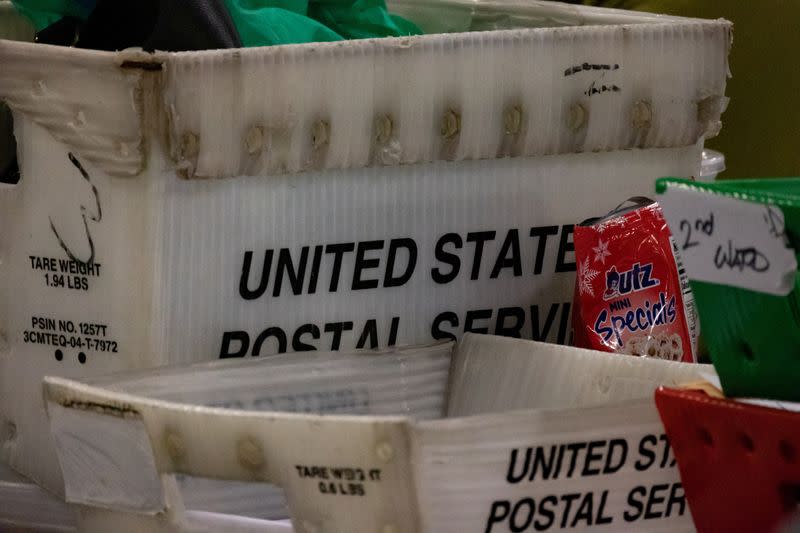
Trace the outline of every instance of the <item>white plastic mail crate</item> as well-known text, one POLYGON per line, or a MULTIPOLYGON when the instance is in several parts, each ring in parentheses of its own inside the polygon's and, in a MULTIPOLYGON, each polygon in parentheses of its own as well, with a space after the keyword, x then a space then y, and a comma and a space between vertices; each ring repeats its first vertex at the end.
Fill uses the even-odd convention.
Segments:
POLYGON ((293 351, 383 346, 455 338, 470 330, 560 342, 567 341, 575 265, 571 237, 572 224, 605 211, 630 196, 649 193, 658 175, 697 175, 703 139, 719 130, 727 72, 731 24, 539 3, 400 2, 391 7, 431 31, 466 31, 406 38, 185 53, 99 52, 0 40, 0 96, 13 110, 22 180, 0 191, 0 450, 11 466, 57 493, 63 488, 41 402, 41 376, 86 377, 119 370, 293 351))
MULTIPOLYGON (((85 382, 46 377, 45 398, 69 502, 84 505, 79 526, 84 532, 125 531, 192 531, 172 475, 179 473, 222 479, 276 484, 284 489, 295 531, 305 533, 401 532, 423 533, 586 530, 611 531, 692 531, 692 521, 675 462, 653 401, 655 387, 695 381, 710 367, 699 365, 616 355, 522 340, 467 334, 456 347, 451 343, 376 352, 302 354, 129 373, 85 382)), ((240 520, 269 532, 267 521, 240 520)))

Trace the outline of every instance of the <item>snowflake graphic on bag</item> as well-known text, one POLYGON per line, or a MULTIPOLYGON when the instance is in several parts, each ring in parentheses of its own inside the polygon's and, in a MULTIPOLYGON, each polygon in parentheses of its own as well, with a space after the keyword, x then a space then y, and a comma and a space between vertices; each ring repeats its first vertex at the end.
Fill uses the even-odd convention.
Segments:
POLYGON ((597 246, 593 247, 592 250, 594 253, 594 261, 605 265, 605 259, 611 255, 608 249, 608 243, 599 238, 597 246))
POLYGON ((601 273, 588 267, 588 259, 587 261, 579 262, 577 269, 578 286, 580 294, 586 294, 594 296, 594 291, 592 285, 593 280, 601 273))

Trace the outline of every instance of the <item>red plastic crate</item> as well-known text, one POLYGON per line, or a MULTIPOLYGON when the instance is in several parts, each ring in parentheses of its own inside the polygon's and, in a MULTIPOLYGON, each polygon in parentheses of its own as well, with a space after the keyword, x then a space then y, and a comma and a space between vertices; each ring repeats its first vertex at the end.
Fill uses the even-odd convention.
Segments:
POLYGON ((800 501, 800 413, 711 397, 700 391, 660 388, 655 395, 656 404, 675 453, 689 506, 698 532, 772 532, 797 512, 800 501))

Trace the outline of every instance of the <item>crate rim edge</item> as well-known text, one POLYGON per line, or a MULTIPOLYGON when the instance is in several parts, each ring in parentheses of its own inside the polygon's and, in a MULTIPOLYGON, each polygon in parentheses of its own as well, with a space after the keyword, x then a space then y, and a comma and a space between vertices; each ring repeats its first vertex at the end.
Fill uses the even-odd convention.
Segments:
MULTIPOLYGON (((147 54, 139 49, 104 52, 0 40, 0 60, 9 72, 0 82, 0 95, 14 112, 31 117, 67 146, 113 176, 139 176, 146 169, 153 150, 159 143, 176 171, 186 178, 278 174, 396 164, 535 156, 641 148, 664 148, 686 146, 715 135, 726 100, 724 94, 732 25, 726 20, 683 19, 638 23, 501 30, 242 49, 147 54), (678 44, 687 31, 696 36, 689 45, 717 55, 717 66, 702 74, 702 86, 693 87, 698 117, 679 117, 682 135, 672 134, 665 138, 622 136, 618 139, 584 140, 592 105, 589 96, 555 94, 548 107, 563 107, 562 135, 578 139, 558 146, 536 146, 524 139, 525 130, 539 110, 520 100, 521 88, 537 80, 519 80, 517 74, 477 62, 475 54, 484 49, 506 54, 564 40, 575 46, 600 40, 626 44, 637 34, 639 47, 653 40, 678 44), (336 112, 324 107, 338 107, 367 124, 384 115, 393 123, 411 122, 399 111, 400 103, 378 101, 351 105, 335 97, 348 94, 346 89, 327 97, 315 94, 309 110, 298 111, 291 87, 269 80, 268 73, 278 74, 290 67, 302 70, 312 85, 328 79, 345 60, 377 94, 382 90, 382 77, 403 66, 435 78, 417 88, 417 95, 438 110, 455 115, 456 130, 439 139, 418 135, 428 141, 442 142, 439 149, 426 152, 406 142, 400 159, 383 160, 367 154, 351 154, 330 137, 336 130, 336 112), (209 154, 203 140, 217 134, 199 125, 198 95, 224 103, 227 98, 236 106, 240 98, 273 87, 270 102, 254 104, 252 115, 228 120, 231 135, 238 129, 245 141, 242 154, 209 154), (459 147, 474 134, 469 119, 487 113, 498 116, 516 111, 523 120, 522 132, 506 132, 511 146, 499 154, 496 140, 487 136, 468 148, 459 147), (440 96, 442 86, 452 85, 454 73, 470 70, 483 90, 501 90, 506 109, 487 109, 493 102, 470 102, 472 87, 459 89, 460 94, 440 96), (271 133, 279 122, 297 159, 276 168, 266 155, 271 133), (211 89, 192 87, 200 72, 212 70, 224 81, 226 75, 240 79, 236 96, 225 82, 211 89), (321 146, 300 147, 309 128, 325 128, 321 146), (445 50, 436 70, 425 70, 430 54, 445 50), (52 68, 44 76, 30 65, 50 64, 52 68), (80 84, 71 77, 77 68, 85 77, 80 84), (158 129, 167 129, 166 139, 162 139, 158 129)), ((645 113, 647 128, 660 103, 622 94, 633 115, 645 113)), ((680 76, 682 62, 663 68, 661 75, 680 76)), ((635 73, 627 74, 623 64, 622 77, 631 84, 635 73)), ((633 118, 633 129, 641 126, 641 118, 633 118)), ((685 89, 698 81, 680 82, 685 89)), ((372 151, 383 149, 374 142, 372 151)), ((597 67, 619 68, 618 64, 597 67)))

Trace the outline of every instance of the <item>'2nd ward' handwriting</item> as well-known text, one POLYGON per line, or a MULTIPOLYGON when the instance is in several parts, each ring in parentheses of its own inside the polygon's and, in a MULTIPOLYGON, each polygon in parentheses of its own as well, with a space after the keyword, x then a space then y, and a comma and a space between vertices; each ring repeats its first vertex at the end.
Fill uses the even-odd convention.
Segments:
POLYGON ((714 257, 714 263, 717 269, 729 268, 732 269, 737 269, 741 272, 747 269, 760 273, 769 270, 770 263, 767 257, 756 248, 752 246, 744 247, 734 247, 732 241, 728 239, 727 248, 726 250, 723 244, 718 246, 714 257))
MULTIPOLYGON (((766 255, 754 246, 735 246, 732 240, 728 239, 726 243, 717 245, 714 255, 714 266, 719 270, 728 269, 742 271, 749 270, 759 273, 766 272, 770 267, 770 262, 766 255)), ((714 212, 706 218, 701 217, 694 220, 682 219, 679 224, 679 229, 683 234, 682 251, 702 245, 701 239, 696 236, 705 237, 713 237, 715 228, 714 212)), ((783 230, 779 228, 778 223, 771 215, 768 221, 772 235, 777 237, 781 235, 783 230)))

